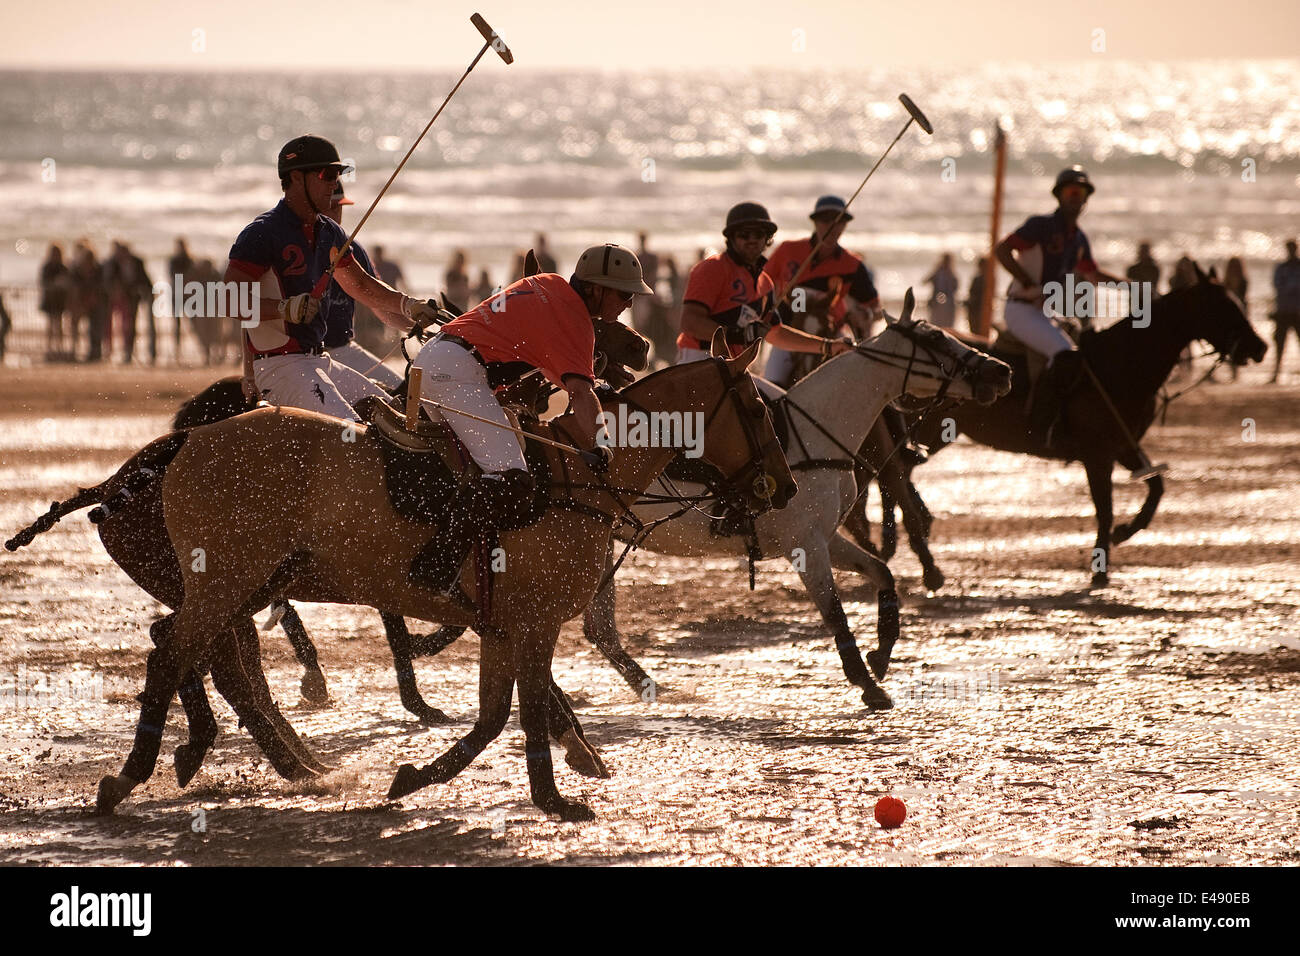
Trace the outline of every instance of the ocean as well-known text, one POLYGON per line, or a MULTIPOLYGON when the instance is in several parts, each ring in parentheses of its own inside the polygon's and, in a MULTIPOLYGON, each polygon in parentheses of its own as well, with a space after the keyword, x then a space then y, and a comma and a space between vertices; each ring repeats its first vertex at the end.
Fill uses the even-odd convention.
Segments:
MULTIPOLYGON (((804 235, 813 200, 822 193, 849 195, 907 119, 896 95, 906 91, 930 117, 933 137, 913 125, 862 192, 844 244, 866 256, 887 301, 924 280, 943 252, 953 252, 963 287, 988 243, 993 124, 1001 120, 1010 142, 1004 233, 1029 215, 1052 210, 1051 181, 1064 164, 1084 163, 1099 188, 1082 220, 1102 267, 1122 273, 1141 239, 1150 239, 1166 273, 1185 250, 1206 264, 1243 256, 1254 296, 1264 294, 1284 240, 1300 230, 1300 60, 1130 63, 1097 60, 1059 66, 992 64, 976 69, 859 69, 822 73, 654 73, 546 72, 482 67, 471 75, 360 235, 403 265, 412 288, 432 294, 454 249, 467 250, 473 277, 483 267, 499 282, 517 252, 544 231, 564 270, 588 244, 607 240, 633 244, 639 231, 649 232, 651 248, 688 266, 701 248, 717 248, 725 209, 743 199, 765 202, 782 228, 777 240, 804 235)), ((127 73, 8 71, 0 80, 0 284, 31 284, 49 242, 89 237, 102 254, 112 238, 129 241, 158 278, 177 235, 220 266, 239 228, 279 199, 273 161, 282 142, 304 130, 326 135, 357 165, 347 226, 354 224, 459 74, 127 73)))

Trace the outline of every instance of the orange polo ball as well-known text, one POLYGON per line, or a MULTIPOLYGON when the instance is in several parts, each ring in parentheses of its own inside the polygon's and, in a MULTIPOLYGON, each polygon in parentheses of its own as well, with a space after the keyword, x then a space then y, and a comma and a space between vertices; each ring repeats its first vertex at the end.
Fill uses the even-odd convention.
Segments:
POLYGON ((874 815, 876 820, 883 829, 892 829, 901 826, 906 816, 906 806, 901 800, 891 796, 885 796, 880 799, 875 806, 874 815))

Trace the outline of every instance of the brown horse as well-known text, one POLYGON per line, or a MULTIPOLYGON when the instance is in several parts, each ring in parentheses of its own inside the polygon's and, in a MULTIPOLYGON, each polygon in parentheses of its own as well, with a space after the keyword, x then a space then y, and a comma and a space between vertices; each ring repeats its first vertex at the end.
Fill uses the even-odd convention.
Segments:
MULTIPOLYGON (((990 406, 955 406, 930 412, 918 424, 913 437, 936 452, 954 439, 954 430, 944 428, 944 419, 951 419, 957 432, 996 449, 1064 461, 1082 461, 1097 515, 1097 539, 1091 557, 1092 587, 1105 587, 1109 582, 1110 550, 1150 524, 1164 490, 1160 474, 1146 476, 1147 496, 1134 520, 1112 527, 1112 472, 1116 461, 1136 474, 1143 466, 1137 445, 1155 418, 1158 392, 1187 345, 1202 339, 1235 366, 1264 359, 1267 345, 1252 329, 1240 300, 1196 266, 1197 283, 1155 300, 1145 326, 1125 319, 1099 331, 1084 331, 1079 349, 1105 393, 1104 397, 1088 374, 1081 375, 1065 405, 1062 418, 1066 437, 1060 447, 1050 449, 1028 437, 1024 358, 990 352, 1018 366, 1014 391, 990 406), (1124 423, 1120 426, 1107 404, 1107 398, 1124 423)), ((913 547, 925 566, 927 583, 943 580, 925 545, 929 523, 919 496, 896 490, 910 485, 910 472, 896 457, 886 466, 900 506, 913 509, 908 528, 926 529, 920 541, 913 535, 913 547)), ((863 521, 846 525, 859 541, 865 532, 863 521)), ((874 448, 864 450, 869 459, 880 452, 874 448)))
MULTIPOLYGON (((182 573, 184 598, 168 637, 150 654, 135 743, 121 775, 101 780, 98 807, 107 813, 153 772, 167 709, 184 676, 210 656, 213 664, 229 650, 226 629, 275 597, 377 606, 405 616, 475 626, 484 636, 481 648, 480 716, 472 732, 428 768, 402 767, 389 795, 397 797, 460 772, 501 730, 508 716, 513 685, 518 680, 533 802, 565 819, 589 819, 586 806, 563 799, 555 785, 547 739, 551 657, 561 624, 586 608, 599 581, 613 525, 676 452, 671 448, 621 448, 607 476, 595 476, 578 461, 547 450, 554 475, 565 475, 566 499, 555 500, 536 525, 500 535, 507 569, 493 578, 490 610, 476 612, 409 582, 406 570, 432 534, 428 526, 399 517, 388 500, 379 453, 371 441, 342 441, 338 421, 314 413, 267 408, 189 433, 164 473, 162 493, 168 533, 182 573), (297 489, 292 502, 283 489, 297 489)), ((644 413, 664 411, 706 415, 705 457, 745 484, 750 511, 785 506, 795 487, 758 394, 744 370, 756 351, 752 348, 735 360, 714 359, 657 372, 609 399, 644 413)), ((568 415, 541 430, 571 444, 568 415)), ((476 582, 467 588, 471 602, 482 601, 476 582)))

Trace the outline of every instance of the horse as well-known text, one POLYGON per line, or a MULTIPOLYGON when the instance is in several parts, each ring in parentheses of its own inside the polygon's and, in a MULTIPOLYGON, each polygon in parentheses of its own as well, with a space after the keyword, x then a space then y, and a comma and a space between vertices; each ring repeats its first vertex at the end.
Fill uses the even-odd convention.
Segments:
MULTIPOLYGON (((11 551, 27 544, 67 514, 96 504, 90 515, 107 553, 132 579, 159 602, 175 610, 184 598, 180 567, 171 548, 163 518, 160 478, 178 444, 175 434, 152 443, 108 479, 66 501, 53 503, 49 511, 5 545, 11 551)), ((255 625, 250 617, 233 625, 227 654, 218 657, 212 672, 214 683, 282 777, 295 781, 330 769, 310 752, 274 703, 262 675, 255 625)), ((187 786, 215 741, 218 729, 199 673, 185 680, 180 691, 189 726, 190 739, 176 750, 175 765, 178 785, 187 786)), ((255 407, 243 396, 239 376, 230 376, 213 383, 180 406, 173 419, 173 430, 180 432, 225 420, 255 407)), ((423 700, 415 681, 410 644, 429 638, 410 634, 401 615, 380 614, 397 666, 401 703, 423 723, 451 723, 452 719, 423 700)), ((617 382, 631 379, 624 366, 639 369, 646 365, 648 341, 624 324, 601 323, 597 330, 597 370, 617 382)), ((565 748, 568 765, 587 776, 604 777, 609 775, 598 755, 589 748, 564 693, 553 686, 551 708, 556 740, 565 748)), ((301 682, 302 695, 310 703, 326 703, 329 697, 315 647, 291 603, 279 602, 280 621, 304 670, 301 682)), ((150 632, 155 644, 169 632, 174 614, 152 623, 150 632)), ((528 398, 545 399, 545 394, 534 392, 528 398)))
MULTIPOLYGON (((406 569, 429 540, 431 528, 397 515, 385 490, 383 462, 373 441, 340 442, 339 421, 310 411, 267 407, 187 433, 164 468, 162 494, 167 531, 182 572, 184 600, 165 639, 150 653, 135 741, 121 773, 101 779, 96 808, 107 814, 153 773, 168 707, 184 677, 205 661, 230 653, 226 630, 276 597, 377 606, 412 618, 473 625, 485 637, 481 645, 480 717, 456 746, 423 769, 403 764, 389 789, 392 800, 457 774, 500 733, 508 717, 514 684, 518 682, 531 797, 537 807, 571 821, 593 818, 587 805, 565 799, 556 788, 548 744, 549 666, 561 624, 587 607, 599 583, 613 524, 676 453, 673 448, 623 448, 603 477, 546 449, 546 457, 569 497, 555 500, 535 524, 499 535, 507 569, 490 577, 490 608, 477 580, 465 588, 472 607, 409 582, 406 569), (317 508, 294 509, 278 489, 297 487, 317 508)), ((747 368, 756 346, 734 359, 714 358, 656 372, 605 400, 646 414, 663 411, 705 415, 704 455, 745 487, 745 508, 753 514, 785 505, 797 489, 747 368)), ((566 414, 538 429, 572 443, 571 416, 566 414)))
MULTIPOLYGON (((994 346, 986 350, 1018 365, 1015 390, 987 408, 955 407, 930 412, 919 421, 913 437, 935 453, 963 433, 988 447, 1060 461, 1083 463, 1096 513, 1097 535, 1090 563, 1092 588, 1108 587, 1111 549, 1150 525, 1164 491, 1161 474, 1142 474, 1148 493, 1136 517, 1113 528, 1112 473, 1116 461, 1138 476, 1146 466, 1138 444, 1156 417, 1157 394, 1187 346, 1200 339, 1235 367, 1263 360, 1268 347, 1250 326, 1243 303, 1216 280, 1213 269, 1208 275, 1195 266, 1196 283, 1153 301, 1147 325, 1124 319, 1102 330, 1084 330, 1078 343, 1091 374, 1082 375, 1063 406, 1064 441, 1055 449, 1029 439, 1024 356, 1009 356, 994 346), (955 428, 944 429, 945 419, 953 421, 955 428)), ((924 541, 929 537, 927 512, 918 495, 903 492, 897 498, 908 522, 909 538, 928 575, 943 579, 924 541)), ((895 489, 911 485, 911 468, 896 460, 886 463, 887 480, 895 489)), ((848 529, 860 543, 865 526, 855 522, 848 529)))
MULTIPOLYGON (((820 366, 771 404, 777 423, 789 436, 786 446, 792 470, 801 474, 798 505, 762 516, 741 534, 718 535, 718 519, 697 507, 666 520, 681 509, 676 499, 699 497, 705 488, 688 482, 661 479, 648 500, 632 508, 638 520, 620 535, 656 553, 686 556, 752 556, 751 547, 764 559, 784 558, 794 566, 832 635, 848 682, 862 690, 862 701, 871 709, 889 709, 893 700, 875 681, 884 677, 898 632, 898 600, 892 575, 885 563, 836 532, 841 519, 852 507, 863 484, 854 479, 855 451, 885 406, 903 394, 921 397, 947 396, 989 402, 1011 389, 1010 367, 965 345, 943 330, 910 318, 914 301, 909 289, 901 319, 889 322, 880 334, 820 366), (867 654, 868 672, 846 617, 831 570, 850 570, 865 576, 878 590, 877 649, 867 654), (654 528, 644 538, 634 530, 642 526, 654 528)), ((599 592, 584 618, 584 636, 598 648, 639 696, 654 692, 656 684, 624 649, 616 625, 615 593, 613 580, 599 592)), ((464 632, 446 625, 428 639, 437 651, 464 632)))
MULTIPOLYGON (((437 645, 431 635, 412 635, 401 616, 379 613, 394 659, 400 700, 404 708, 423 724, 444 724, 452 721, 443 711, 426 703, 419 690, 410 660, 437 645)), ((625 324, 601 322, 596 325, 596 371, 618 387, 632 380, 626 369, 644 370, 648 363, 649 340, 625 324)), ((171 423, 174 431, 214 423, 254 408, 243 394, 239 376, 230 376, 217 381, 180 405, 171 423)), ((329 701, 327 685, 315 646, 298 613, 288 601, 278 605, 275 613, 303 670, 299 691, 308 703, 322 705, 329 701)), ((160 522, 144 518, 135 534, 118 539, 118 548, 151 552, 158 546, 166 548, 165 532, 160 522)), ((547 388, 536 374, 527 383, 535 387, 519 396, 519 403, 533 409, 540 405, 542 410, 553 387, 547 388)), ((140 584, 153 593, 149 585, 133 575, 126 565, 139 566, 145 557, 110 551, 116 561, 140 584)), ((395 397, 405 398, 406 381, 395 392, 395 397)))

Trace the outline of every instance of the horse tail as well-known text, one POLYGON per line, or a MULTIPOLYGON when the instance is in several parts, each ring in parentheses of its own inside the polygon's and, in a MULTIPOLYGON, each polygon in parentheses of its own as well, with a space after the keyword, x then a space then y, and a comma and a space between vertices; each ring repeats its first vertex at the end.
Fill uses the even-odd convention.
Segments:
POLYGON ((49 530, 63 517, 88 506, 96 505, 88 516, 92 523, 99 524, 142 489, 160 478, 166 466, 173 460, 188 436, 188 432, 174 432, 149 444, 103 482, 92 487, 79 489, 78 493, 67 500, 53 502, 48 511, 12 538, 5 542, 5 548, 12 552, 31 543, 36 536, 49 530))
POLYGON ((175 430, 197 427, 221 421, 250 410, 253 406, 243 394, 240 377, 232 376, 217 381, 183 403, 176 412, 172 425, 175 430))

